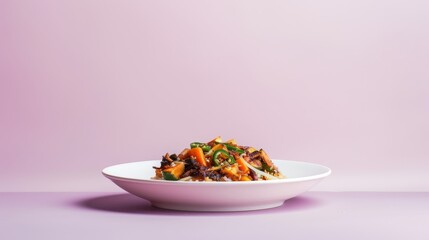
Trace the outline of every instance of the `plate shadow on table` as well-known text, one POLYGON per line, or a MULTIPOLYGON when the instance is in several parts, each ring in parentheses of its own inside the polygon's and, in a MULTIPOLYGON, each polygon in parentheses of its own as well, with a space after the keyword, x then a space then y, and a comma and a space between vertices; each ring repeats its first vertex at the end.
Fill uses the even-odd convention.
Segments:
POLYGON ((237 215, 254 215, 272 213, 285 213, 290 212, 305 211, 320 207, 324 204, 320 199, 304 196, 298 196, 288 200, 286 200, 282 206, 270 209, 252 211, 236 212, 193 212, 169 210, 153 207, 150 202, 130 194, 111 194, 109 195, 94 197, 79 200, 74 204, 77 206, 84 209, 130 214, 164 215, 179 216, 224 216, 228 215, 232 216, 237 215))

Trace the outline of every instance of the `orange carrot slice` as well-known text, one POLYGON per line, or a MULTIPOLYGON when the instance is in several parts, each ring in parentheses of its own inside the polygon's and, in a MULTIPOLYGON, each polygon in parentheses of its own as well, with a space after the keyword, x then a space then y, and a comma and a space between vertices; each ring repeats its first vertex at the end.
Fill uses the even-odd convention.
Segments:
POLYGON ((247 173, 245 174, 249 173, 249 169, 245 163, 243 162, 245 161, 242 157, 239 157, 235 158, 235 159, 238 164, 239 169, 244 173, 247 173))
POLYGON ((207 166, 207 162, 206 162, 204 154, 202 148, 198 147, 197 147, 190 149, 188 153, 191 156, 195 157, 197 162, 201 164, 203 166, 207 166))

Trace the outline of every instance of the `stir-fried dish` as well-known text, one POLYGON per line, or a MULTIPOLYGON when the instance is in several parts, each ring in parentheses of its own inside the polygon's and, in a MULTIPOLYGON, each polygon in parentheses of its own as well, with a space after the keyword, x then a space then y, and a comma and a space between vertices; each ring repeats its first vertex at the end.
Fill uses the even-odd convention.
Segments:
POLYGON ((238 145, 234 139, 224 142, 218 137, 206 143, 198 142, 194 142, 190 144, 190 148, 185 148, 179 155, 166 153, 162 158, 160 167, 154 167, 156 175, 154 178, 159 179, 175 181, 247 181, 270 180, 279 179, 284 177, 273 163, 266 152, 262 149, 258 150, 253 147, 238 145))

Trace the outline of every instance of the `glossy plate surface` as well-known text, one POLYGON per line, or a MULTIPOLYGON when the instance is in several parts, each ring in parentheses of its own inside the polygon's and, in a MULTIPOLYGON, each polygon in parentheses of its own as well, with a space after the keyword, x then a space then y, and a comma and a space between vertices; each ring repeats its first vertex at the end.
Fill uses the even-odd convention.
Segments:
POLYGON ((145 199, 151 202, 153 206, 168 209, 190 211, 239 211, 256 210, 277 207, 282 205, 284 201, 305 192, 326 177, 330 175, 331 170, 324 166, 312 163, 284 160, 272 160, 278 168, 287 178, 279 180, 236 182, 195 182, 158 180, 150 179, 156 174, 152 166, 159 166, 160 160, 147 161, 128 163, 111 166, 103 169, 102 174, 126 191, 132 194, 145 199))

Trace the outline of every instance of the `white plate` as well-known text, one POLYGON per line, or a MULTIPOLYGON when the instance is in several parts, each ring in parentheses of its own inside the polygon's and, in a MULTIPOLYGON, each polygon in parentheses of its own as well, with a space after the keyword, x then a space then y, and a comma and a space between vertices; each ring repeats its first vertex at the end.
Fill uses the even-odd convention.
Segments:
POLYGON ((279 180, 236 182, 197 182, 175 181, 156 180, 150 179, 156 174, 152 166, 159 166, 161 160, 154 160, 148 161, 128 163, 111 166, 106 168, 102 171, 103 175, 110 179, 117 185, 128 192, 151 202, 153 206, 167 209, 191 211, 241 211, 265 209, 281 206, 285 200, 292 198, 306 191, 326 177, 330 175, 331 170, 324 166, 312 163, 284 160, 272 160, 278 168, 287 178, 279 180))

